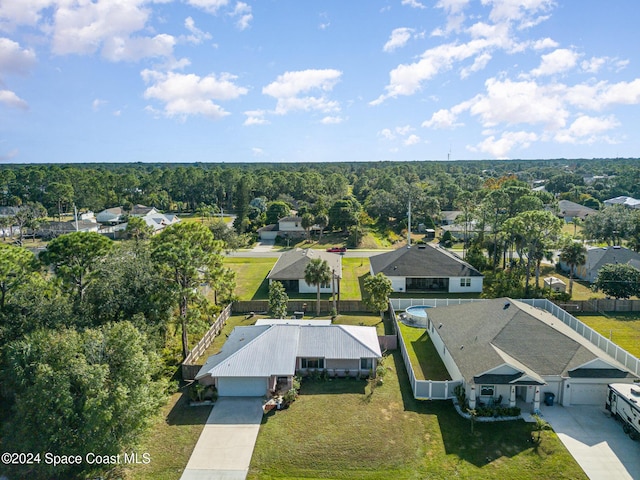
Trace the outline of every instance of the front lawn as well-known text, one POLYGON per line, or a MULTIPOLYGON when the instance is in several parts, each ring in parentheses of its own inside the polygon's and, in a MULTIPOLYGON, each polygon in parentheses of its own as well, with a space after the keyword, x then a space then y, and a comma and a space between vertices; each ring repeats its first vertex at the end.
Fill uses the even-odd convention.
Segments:
POLYGON ((640 312, 634 312, 624 313, 618 312, 612 312, 605 315, 580 315, 576 317, 605 337, 610 339, 619 346, 635 356, 640 358, 640 312))
POLYGON ((437 381, 452 380, 446 368, 434 346, 428 334, 426 329, 408 326, 399 322, 401 332, 415 375, 418 380, 432 380, 437 381))
POLYGON ((471 424, 456 413, 451 402, 439 401, 416 401, 412 395, 400 354, 396 352, 385 361, 388 371, 383 384, 370 395, 365 380, 339 379, 323 381, 303 380, 301 394, 288 410, 270 412, 263 419, 250 466, 249 479, 405 479, 435 479, 466 478, 483 479, 512 478, 525 479, 556 478, 586 479, 585 475, 552 431, 543 431, 541 444, 535 446, 531 441, 532 425, 521 421, 485 424, 477 423, 472 434, 471 424))

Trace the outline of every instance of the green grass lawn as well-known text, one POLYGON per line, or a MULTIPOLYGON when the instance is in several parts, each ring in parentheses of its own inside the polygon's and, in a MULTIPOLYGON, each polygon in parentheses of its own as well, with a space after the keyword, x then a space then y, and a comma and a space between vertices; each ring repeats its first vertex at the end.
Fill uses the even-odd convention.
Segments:
POLYGON ((340 284, 341 290, 341 299, 348 300, 361 300, 363 295, 363 288, 360 279, 363 278, 369 274, 370 268, 369 258, 349 258, 343 257, 342 264, 343 277, 340 284))
POLYGON ((264 299, 268 299, 268 283, 266 277, 275 264, 277 259, 271 258, 226 257, 224 260, 224 265, 236 272, 236 286, 235 293, 240 300, 264 299))
POLYGON ((407 350, 415 375, 418 380, 452 380, 445 366, 437 352, 428 334, 426 329, 411 327, 400 322, 400 331, 405 342, 407 350))
POLYGON ((382 335, 389 334, 385 330, 385 323, 381 322, 381 316, 368 313, 358 313, 350 312, 348 313, 340 314, 335 318, 333 323, 345 325, 353 325, 372 326, 376 327, 377 334, 382 335))
POLYGON ((618 312, 612 312, 606 315, 577 315, 576 317, 605 337, 610 339, 619 346, 635 356, 640 358, 640 312, 634 312, 624 313, 618 312))
POLYGON ((246 326, 253 325, 258 318, 264 318, 264 316, 256 316, 249 318, 245 315, 232 315, 228 320, 218 336, 216 336, 210 346, 205 351, 200 358, 195 361, 199 364, 204 364, 209 356, 216 354, 220 351, 228 336, 236 326, 246 326))
POLYGON ((136 450, 140 454, 149 453, 151 460, 148 464, 131 465, 122 470, 121 474, 109 478, 123 478, 127 480, 177 480, 181 477, 210 412, 212 407, 189 407, 185 397, 179 392, 170 397, 169 401, 157 418, 136 450))
POLYGON ((338 379, 324 381, 303 380, 301 395, 288 410, 273 411, 264 417, 250 466, 248 479, 397 479, 437 479, 464 478, 485 479, 508 478, 529 479, 554 478, 587 479, 582 471, 552 431, 545 431, 540 445, 531 444, 532 425, 521 421, 484 424, 477 423, 472 434, 470 422, 456 414, 451 402, 437 401, 424 402, 413 399, 400 354, 396 352, 385 360, 388 371, 382 386, 377 387, 371 396, 364 380, 338 379))

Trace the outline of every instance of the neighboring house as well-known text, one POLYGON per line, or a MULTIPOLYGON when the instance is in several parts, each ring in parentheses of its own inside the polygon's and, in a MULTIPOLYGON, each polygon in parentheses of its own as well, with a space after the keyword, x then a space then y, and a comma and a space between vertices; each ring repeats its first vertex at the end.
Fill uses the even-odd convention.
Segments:
MULTIPOLYGON (((287 292, 300 293, 317 293, 317 287, 307 284, 304 278, 307 265, 314 259, 319 258, 326 261, 337 279, 336 293, 339 294, 340 284, 340 280, 342 277, 342 256, 338 254, 318 250, 297 248, 286 252, 281 255, 267 277, 270 284, 274 281, 278 281, 282 283, 287 292)), ((332 285, 329 283, 320 287, 321 293, 332 293, 332 285)))
POLYGON ((606 206, 610 206, 619 204, 629 208, 640 209, 640 200, 627 196, 620 196, 606 200, 603 202, 606 206))
POLYGON ((382 356, 375 327, 340 325, 290 325, 274 324, 270 325, 237 327, 230 334, 220 353, 209 358, 196 376, 196 380, 205 385, 215 385, 220 396, 264 396, 270 393, 286 391, 292 387, 293 376, 297 373, 306 373, 310 370, 327 370, 329 375, 368 375, 376 370, 377 362, 382 356))
MULTIPOLYGON (((447 225, 443 225, 441 228, 443 232, 449 231, 453 239, 460 241, 465 240, 465 234, 468 240, 477 236, 480 229, 477 224, 475 220, 464 223, 459 223, 447 225)), ((486 224, 484 228, 485 233, 490 233, 491 231, 490 227, 486 224)))
POLYGON ((440 219, 441 221, 441 225, 453 225, 456 221, 457 217, 461 215, 464 212, 455 210, 456 211, 441 211, 440 219))
POLYGON ((96 216, 96 221, 101 224, 115 225, 116 224, 121 223, 124 218, 125 214, 124 210, 120 207, 112 207, 114 208, 109 208, 100 212, 96 216))
POLYGON ((0 217, 13 217, 20 211, 20 207, 12 206, 0 206, 0 217))
POLYGON ((631 383, 639 377, 548 312, 507 298, 503 298, 428 309, 427 329, 435 348, 454 381, 462 381, 472 409, 472 399, 488 404, 495 402, 513 407, 518 399, 531 405, 532 410, 536 410, 545 393, 552 393, 560 405, 604 405, 608 383, 631 383))
POLYGON ((143 217, 148 215, 152 215, 161 213, 153 207, 149 207, 139 204, 135 204, 132 208, 130 212, 129 212, 131 216, 143 217))
POLYGON ((149 226, 153 228, 153 233, 156 233, 173 224, 180 222, 180 219, 176 215, 172 214, 165 214, 159 213, 153 209, 149 213, 141 217, 147 224, 149 226))
MULTIPOLYGON (((629 263, 634 265, 634 262, 640 262, 640 254, 621 246, 614 246, 612 247, 596 247, 587 249, 586 260, 585 265, 577 265, 575 269, 575 276, 579 279, 593 283, 597 276, 598 272, 603 265, 620 263, 625 264, 629 263)), ((569 265, 561 261, 560 266, 564 271, 569 272, 569 265)))
MULTIPOLYGON (((306 231, 302 226, 302 218, 298 216, 289 216, 279 219, 277 224, 270 224, 258 229, 258 232, 261 240, 273 240, 279 236, 300 237, 306 235, 306 231)), ((321 228, 317 225, 313 225, 310 229, 310 231, 316 231, 321 228)))
POLYGON ((372 275, 382 273, 390 279, 394 292, 446 292, 451 293, 482 292, 483 282, 483 277, 481 273, 469 264, 445 249, 428 244, 420 244, 409 247, 405 247, 389 252, 370 257, 370 270, 372 275))
POLYGON ((61 235, 73 232, 98 232, 100 225, 96 222, 85 220, 80 220, 76 221, 69 221, 65 222, 51 221, 43 222, 37 230, 36 235, 45 239, 49 239, 57 237, 61 235))
POLYGON ((565 222, 569 223, 576 217, 582 219, 580 220, 585 220, 587 216, 598 212, 591 208, 566 200, 561 200, 558 202, 559 210, 559 217, 564 219, 565 222))

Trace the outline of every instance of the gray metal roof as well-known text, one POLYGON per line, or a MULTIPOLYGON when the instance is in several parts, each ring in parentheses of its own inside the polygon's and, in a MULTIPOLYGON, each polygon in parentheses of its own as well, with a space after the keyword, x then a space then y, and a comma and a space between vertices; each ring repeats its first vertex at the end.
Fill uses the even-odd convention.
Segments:
POLYGON ((556 317, 547 312, 507 298, 501 298, 477 302, 429 309, 429 317, 446 346, 464 378, 472 383, 474 376, 482 375, 506 363, 514 366, 534 379, 549 375, 568 376, 570 372, 596 359, 601 359, 613 368, 627 371, 624 367, 564 324, 556 317))
POLYGON ((342 267, 341 256, 338 254, 327 252, 320 250, 298 248, 285 252, 280 256, 267 278, 273 280, 292 280, 303 279, 305 275, 305 269, 312 259, 318 258, 327 261, 330 269, 334 271, 338 278, 342 278, 342 267))
POLYGON ((400 248, 396 250, 370 257, 370 263, 374 275, 381 272, 386 276, 403 277, 460 277, 483 276, 479 271, 458 257, 444 249, 428 244, 400 248))
POLYGON ((375 327, 336 325, 274 325, 236 327, 230 335, 221 352, 210 357, 196 376, 197 380, 208 376, 217 377, 267 377, 273 375, 287 376, 295 374, 296 358, 301 357, 316 357, 328 359, 344 359, 381 358, 381 352, 375 327))

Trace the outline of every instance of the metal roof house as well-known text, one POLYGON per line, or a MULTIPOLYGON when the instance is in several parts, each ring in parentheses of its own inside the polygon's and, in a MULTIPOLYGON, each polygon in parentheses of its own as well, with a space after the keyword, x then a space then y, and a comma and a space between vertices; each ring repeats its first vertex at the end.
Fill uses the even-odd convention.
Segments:
MULTIPOLYGON (((330 269, 334 274, 338 281, 337 291, 339 291, 340 280, 342 277, 342 257, 338 254, 318 250, 297 248, 286 252, 281 255, 267 277, 270 283, 273 281, 278 281, 282 283, 286 291, 298 293, 316 293, 317 289, 316 286, 308 285, 304 279, 305 275, 305 269, 312 259, 318 258, 324 260, 328 263, 330 269)), ((320 289, 321 293, 332 293, 332 287, 330 283, 327 285, 322 285, 320 289)))
POLYGON ((210 356, 195 378, 204 385, 215 385, 220 396, 264 396, 271 392, 291 389, 293 375, 297 373, 305 373, 311 370, 327 370, 329 374, 338 376, 368 374, 376 369, 377 361, 382 356, 375 327, 340 325, 307 325, 274 324, 257 326, 236 327, 229 336, 220 353, 210 356))
POLYGON ((548 312, 508 298, 500 298, 462 304, 428 309, 427 332, 453 380, 459 380, 464 383, 471 408, 471 399, 489 403, 498 398, 502 404, 515 405, 517 398, 532 405, 532 410, 539 408, 540 394, 552 393, 561 405, 604 405, 608 382, 630 383, 637 379, 635 374, 548 312))
POLYGON ((453 293, 482 292, 483 282, 483 277, 481 273, 469 264, 445 249, 428 244, 420 244, 409 247, 405 247, 389 252, 370 257, 371 275, 382 273, 390 279, 394 292, 446 292, 453 293))

